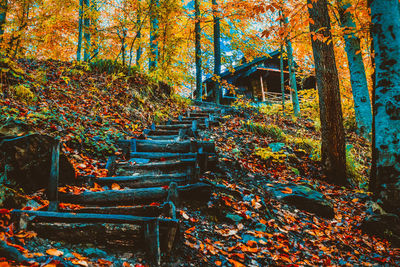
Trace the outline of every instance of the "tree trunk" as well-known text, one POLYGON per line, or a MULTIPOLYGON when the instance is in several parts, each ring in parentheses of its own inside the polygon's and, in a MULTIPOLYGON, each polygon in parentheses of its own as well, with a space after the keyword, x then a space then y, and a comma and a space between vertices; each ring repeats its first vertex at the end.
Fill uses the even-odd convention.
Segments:
POLYGON ((159 52, 158 51, 158 31, 159 25, 158 16, 159 0, 151 0, 150 5, 151 5, 150 10, 150 19, 151 23, 150 36, 150 50, 149 65, 149 69, 150 71, 154 71, 157 67, 158 57, 159 52))
MULTIPOLYGON (((297 85, 296 75, 294 65, 293 50, 292 45, 290 40, 286 40, 286 44, 288 60, 289 77, 290 81, 290 85, 292 90, 291 95, 292 95, 292 99, 294 115, 297 117, 301 116, 300 115, 300 109, 298 96, 297 85)), ((287 25, 288 21, 287 17, 285 17, 285 25, 287 25)))
POLYGON ((197 96, 198 100, 202 101, 203 90, 202 89, 202 68, 201 47, 201 35, 200 14, 200 5, 199 0, 195 0, 195 48, 196 70, 196 88, 197 96))
POLYGON ((373 147, 375 154, 371 176, 371 184, 370 188, 383 203, 385 209, 389 211, 398 213, 400 209, 400 190, 399 186, 400 174, 400 145, 399 141, 400 135, 400 61, 400 21, 399 4, 398 0, 375 0, 371 2, 372 31, 375 54, 376 74, 374 112, 374 131, 375 143, 373 147))
POLYGON ((280 83, 281 87, 282 101, 282 110, 284 116, 285 114, 285 87, 284 72, 283 55, 283 45, 281 45, 280 48, 280 83))
POLYGON ((139 11, 137 14, 137 22, 138 28, 137 35, 136 35, 139 42, 136 53, 136 64, 139 68, 140 66, 140 59, 142 54, 141 39, 141 26, 142 28, 141 15, 139 11))
POLYGON ((344 185, 348 184, 346 177, 346 166, 345 137, 340 96, 339 83, 332 40, 330 20, 327 5, 327 0, 319 0, 315 2, 312 0, 308 0, 309 14, 314 23, 310 23, 310 30, 313 34, 311 39, 314 57, 316 77, 318 89, 320 110, 321 132, 321 161, 323 169, 329 180, 337 184, 344 185))
POLYGON ((217 9, 217 0, 212 0, 213 9, 213 30, 214 34, 213 38, 214 42, 214 75, 215 75, 217 79, 215 82, 214 90, 217 104, 220 104, 221 96, 220 80, 221 66, 221 59, 220 38, 220 20, 219 15, 217 9))
POLYGON ((80 0, 79 3, 79 22, 78 37, 77 54, 77 61, 81 61, 82 42, 83 32, 83 0, 80 0))
POLYGON ((4 28, 6 21, 6 17, 8 6, 7 0, 0 0, 1 1, 0 4, 0 44, 3 40, 4 28))
POLYGON ((343 4, 343 0, 338 0, 338 4, 341 26, 344 30, 345 48, 347 55, 350 73, 350 77, 354 102, 355 114, 357 125, 361 135, 368 138, 371 131, 372 123, 372 116, 371 105, 366 75, 360 47, 360 40, 354 32, 356 25, 351 14, 347 9, 352 5, 348 4, 343 4))
POLYGON ((84 4, 84 17, 83 21, 84 27, 84 37, 85 41, 84 48, 84 61, 89 61, 90 57, 91 42, 90 25, 90 0, 83 0, 84 4))

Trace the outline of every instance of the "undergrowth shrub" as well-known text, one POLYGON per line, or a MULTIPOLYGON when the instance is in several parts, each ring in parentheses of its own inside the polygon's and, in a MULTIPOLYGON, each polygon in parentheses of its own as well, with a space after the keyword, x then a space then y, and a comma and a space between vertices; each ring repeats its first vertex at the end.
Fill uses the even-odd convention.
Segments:
POLYGON ((314 160, 319 160, 320 158, 320 141, 311 138, 294 136, 290 135, 287 135, 287 144, 293 146, 298 149, 302 150, 308 154, 309 154, 311 159, 314 160))
POLYGON ((352 145, 348 144, 346 147, 346 167, 347 177, 350 181, 352 183, 355 185, 366 189, 368 184, 368 177, 365 177, 362 173, 362 165, 358 162, 356 158, 356 154, 352 145))
POLYGON ((272 162, 279 163, 284 163, 287 156, 285 153, 279 151, 277 152, 273 152, 271 148, 269 147, 265 148, 257 148, 255 149, 254 154, 258 156, 262 159, 264 160, 268 160, 272 162))
POLYGON ((242 122, 242 126, 245 128, 249 131, 262 136, 270 137, 275 140, 278 141, 285 141, 286 137, 285 133, 282 130, 282 129, 277 126, 273 124, 267 125, 260 123, 249 121, 245 122, 242 122))
POLYGON ((29 85, 27 84, 17 84, 19 85, 12 86, 10 87, 11 91, 15 98, 19 100, 27 103, 31 103, 36 102, 37 99, 35 95, 31 90, 29 85))

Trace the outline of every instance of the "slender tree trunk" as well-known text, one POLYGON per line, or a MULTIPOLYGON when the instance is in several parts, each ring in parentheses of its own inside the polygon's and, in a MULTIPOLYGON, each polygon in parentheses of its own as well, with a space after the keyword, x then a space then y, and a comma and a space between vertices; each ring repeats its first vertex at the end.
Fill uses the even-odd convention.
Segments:
MULTIPOLYGON (((291 90, 294 115, 297 117, 301 116, 300 115, 300 109, 298 95, 297 85, 296 74, 294 66, 293 50, 292 46, 291 41, 287 39, 286 44, 288 60, 289 76, 290 84, 292 91, 291 90)), ((288 20, 286 16, 285 19, 285 25, 288 25, 288 20)))
POLYGON ((8 3, 7 0, 0 0, 0 44, 3 40, 4 29, 6 21, 6 16, 8 7, 8 3))
POLYGON ((285 115, 285 85, 284 72, 283 49, 283 45, 281 45, 280 48, 280 83, 281 87, 282 101, 282 105, 283 115, 285 115))
POLYGON ((376 76, 375 86, 374 119, 374 129, 375 143, 373 147, 376 157, 374 158, 371 176, 373 182, 371 188, 383 203, 384 208, 388 211, 395 212, 399 212, 400 208, 400 98, 400 14, 399 10, 400 6, 398 0, 372 0, 371 5, 372 31, 375 54, 376 76))
POLYGON ((84 27, 84 37, 85 41, 84 48, 84 61, 89 61, 90 57, 91 42, 90 25, 90 0, 83 0, 84 4, 84 17, 83 21, 84 27))
POLYGON ((150 5, 151 5, 150 10, 150 19, 151 23, 150 38, 150 52, 149 65, 149 69, 150 71, 154 71, 157 67, 158 57, 159 53, 158 48, 158 37, 159 21, 158 16, 159 0, 151 0, 150 5))
POLYGON ((141 26, 142 26, 140 10, 139 11, 137 14, 137 24, 139 28, 138 27, 137 35, 136 35, 139 42, 136 52, 136 64, 139 68, 140 66, 140 59, 142 54, 141 39, 141 26))
POLYGON ((93 20, 94 26, 95 37, 93 38, 95 39, 94 44, 94 48, 92 58, 97 58, 99 54, 100 44, 100 38, 98 30, 99 13, 98 0, 92 0, 93 5, 93 10, 95 13, 95 19, 93 20))
POLYGON ((198 100, 202 101, 203 92, 202 87, 202 68, 201 47, 201 35, 200 14, 200 5, 199 0, 195 0, 195 48, 196 70, 196 88, 197 96, 198 100))
POLYGON ((83 34, 83 1, 85 0, 80 0, 79 3, 79 26, 78 32, 79 30, 78 37, 77 54, 77 61, 81 61, 82 42, 83 34))
POLYGON ((220 38, 220 20, 219 15, 217 9, 217 0, 212 0, 213 10, 213 26, 214 38, 213 36, 214 44, 214 75, 216 76, 217 80, 216 80, 214 89, 215 91, 216 103, 220 105, 221 93, 220 83, 221 65, 221 59, 220 38))
POLYGON ((345 47, 347 55, 350 73, 350 77, 354 102, 355 113, 357 124, 360 134, 368 138, 371 131, 372 123, 372 116, 371 105, 366 75, 360 47, 360 40, 354 32, 356 25, 351 14, 347 9, 352 5, 348 4, 343 4, 343 0, 338 0, 338 4, 341 26, 344 30, 345 47))
POLYGON ((122 64, 122 66, 125 66, 126 56, 126 46, 125 42, 126 38, 126 30, 124 29, 122 30, 121 47, 122 64))
POLYGON ((315 67, 319 98, 321 129, 321 162, 325 173, 328 179, 337 184, 344 185, 348 184, 346 176, 346 166, 345 137, 340 96, 339 82, 332 40, 330 20, 327 5, 327 0, 308 0, 308 8, 310 17, 315 23, 310 23, 310 33, 318 34, 316 39, 311 37, 315 67))

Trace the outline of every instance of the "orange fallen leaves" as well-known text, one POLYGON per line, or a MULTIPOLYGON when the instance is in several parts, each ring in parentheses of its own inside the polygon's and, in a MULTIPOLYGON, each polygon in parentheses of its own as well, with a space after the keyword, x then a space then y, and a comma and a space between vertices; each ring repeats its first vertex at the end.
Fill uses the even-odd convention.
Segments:
POLYGON ((280 192, 287 194, 292 194, 292 189, 288 187, 284 187, 286 188, 280 192))
POLYGON ((121 188, 117 183, 113 183, 111 186, 111 189, 114 190, 120 190, 121 188))
POLYGON ((46 253, 49 255, 54 256, 58 256, 58 257, 63 255, 64 254, 63 252, 58 250, 54 248, 53 248, 46 250, 46 253))

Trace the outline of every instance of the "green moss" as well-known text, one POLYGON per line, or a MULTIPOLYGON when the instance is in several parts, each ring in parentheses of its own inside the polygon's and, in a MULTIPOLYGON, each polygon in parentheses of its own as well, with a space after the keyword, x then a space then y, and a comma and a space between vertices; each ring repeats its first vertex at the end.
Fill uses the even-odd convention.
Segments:
POLYGON ((260 123, 253 122, 249 121, 245 122, 242 122, 242 126, 248 130, 249 131, 259 135, 269 137, 279 142, 282 142, 286 140, 286 136, 282 129, 277 126, 273 124, 267 125, 260 123))

